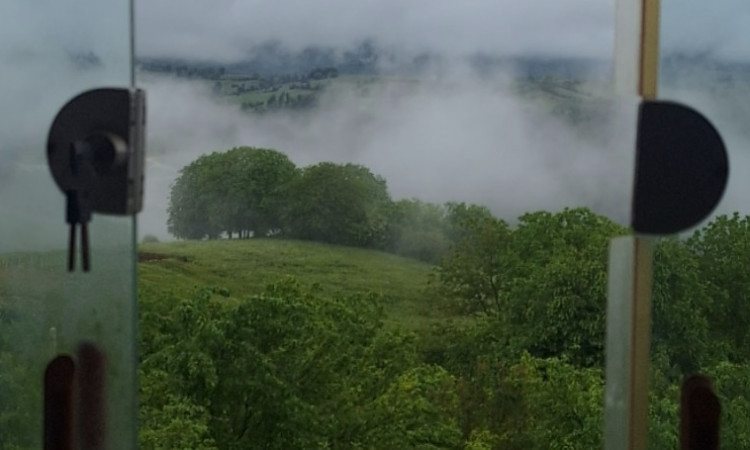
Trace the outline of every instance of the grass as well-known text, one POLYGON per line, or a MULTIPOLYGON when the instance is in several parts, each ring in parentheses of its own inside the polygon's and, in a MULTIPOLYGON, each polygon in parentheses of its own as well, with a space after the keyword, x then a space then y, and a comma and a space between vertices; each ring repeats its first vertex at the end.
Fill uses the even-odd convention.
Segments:
POLYGON ((226 288, 230 291, 230 298, 240 298, 263 292, 266 286, 286 277, 293 277, 306 289, 319 289, 323 294, 348 296, 373 292, 382 297, 389 322, 397 322, 415 330, 452 315, 444 308, 440 308, 435 296, 429 293, 428 282, 432 266, 421 262, 382 252, 317 243, 275 239, 252 239, 247 240, 190 241, 184 242, 141 244, 139 254, 139 289, 142 300, 153 298, 167 298, 166 293, 172 293, 177 298, 187 296, 198 287, 211 286, 226 288))

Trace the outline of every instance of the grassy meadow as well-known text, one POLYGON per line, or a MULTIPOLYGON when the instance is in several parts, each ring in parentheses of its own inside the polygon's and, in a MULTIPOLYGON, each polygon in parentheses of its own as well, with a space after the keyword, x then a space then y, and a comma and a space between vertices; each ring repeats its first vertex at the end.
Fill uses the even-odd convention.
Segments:
POLYGON ((142 298, 163 298, 163 294, 169 292, 182 299, 199 287, 213 286, 228 289, 230 298, 239 299, 264 292, 268 285, 288 277, 294 278, 303 289, 316 290, 324 295, 339 296, 374 293, 381 297, 389 319, 414 329, 453 315, 430 289, 429 280, 432 268, 429 264, 383 252, 356 248, 301 241, 273 239, 244 240, 188 241, 141 244, 139 251, 139 291, 142 298))

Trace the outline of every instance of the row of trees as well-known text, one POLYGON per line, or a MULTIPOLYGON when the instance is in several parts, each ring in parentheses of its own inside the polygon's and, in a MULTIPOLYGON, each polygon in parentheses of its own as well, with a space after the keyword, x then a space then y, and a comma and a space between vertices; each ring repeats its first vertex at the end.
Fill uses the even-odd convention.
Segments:
POLYGON ((173 186, 170 200, 168 226, 170 232, 179 238, 197 239, 201 238, 265 236, 282 233, 291 237, 357 246, 375 246, 382 237, 386 222, 386 210, 390 202, 384 179, 373 174, 361 165, 322 163, 299 170, 284 154, 273 150, 242 147, 223 152, 202 156, 181 171, 180 176, 173 186))
POLYGON ((203 155, 183 169, 172 187, 169 204, 168 231, 178 238, 187 239, 245 238, 278 235, 298 239, 385 250, 435 263, 460 234, 456 225, 470 215, 491 216, 486 208, 456 203, 437 205, 411 199, 393 201, 388 192, 386 180, 360 165, 325 162, 300 169, 284 154, 274 150, 239 146, 228 151, 203 155))

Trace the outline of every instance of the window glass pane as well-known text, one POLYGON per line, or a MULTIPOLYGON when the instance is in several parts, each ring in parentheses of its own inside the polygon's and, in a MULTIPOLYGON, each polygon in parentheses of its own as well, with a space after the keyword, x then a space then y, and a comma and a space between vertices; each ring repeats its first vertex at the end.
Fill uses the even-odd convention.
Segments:
POLYGON ((65 2, 7 0, 0 4, 0 223, 0 441, 5 448, 32 449, 42 447, 43 381, 45 368, 56 355, 71 355, 77 364, 81 395, 104 395, 103 406, 77 418, 84 428, 100 419, 105 422, 107 448, 134 449, 135 428, 134 280, 133 219, 95 216, 90 225, 92 272, 67 273, 68 226, 65 222, 65 197, 53 181, 47 165, 47 135, 54 117, 66 102, 84 90, 102 86, 130 86, 132 78, 131 35, 131 4, 129 0, 107 1, 73 0, 65 2), (86 348, 93 349, 90 370, 85 370, 86 348), (95 386, 84 382, 99 379, 95 386))

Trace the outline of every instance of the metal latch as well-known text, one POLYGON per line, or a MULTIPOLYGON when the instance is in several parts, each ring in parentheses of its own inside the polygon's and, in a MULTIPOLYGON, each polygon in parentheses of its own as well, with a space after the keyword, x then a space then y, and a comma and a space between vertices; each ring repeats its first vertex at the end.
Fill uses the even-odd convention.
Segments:
POLYGON ((66 222, 70 225, 68 264, 68 271, 74 271, 75 263, 77 225, 81 230, 81 253, 83 271, 90 271, 90 252, 87 226, 92 213, 115 215, 133 215, 141 211, 143 203, 143 189, 145 150, 145 92, 139 89, 103 88, 85 92, 70 100, 60 111, 55 118, 50 129, 47 145, 48 162, 52 176, 66 198, 66 222))

